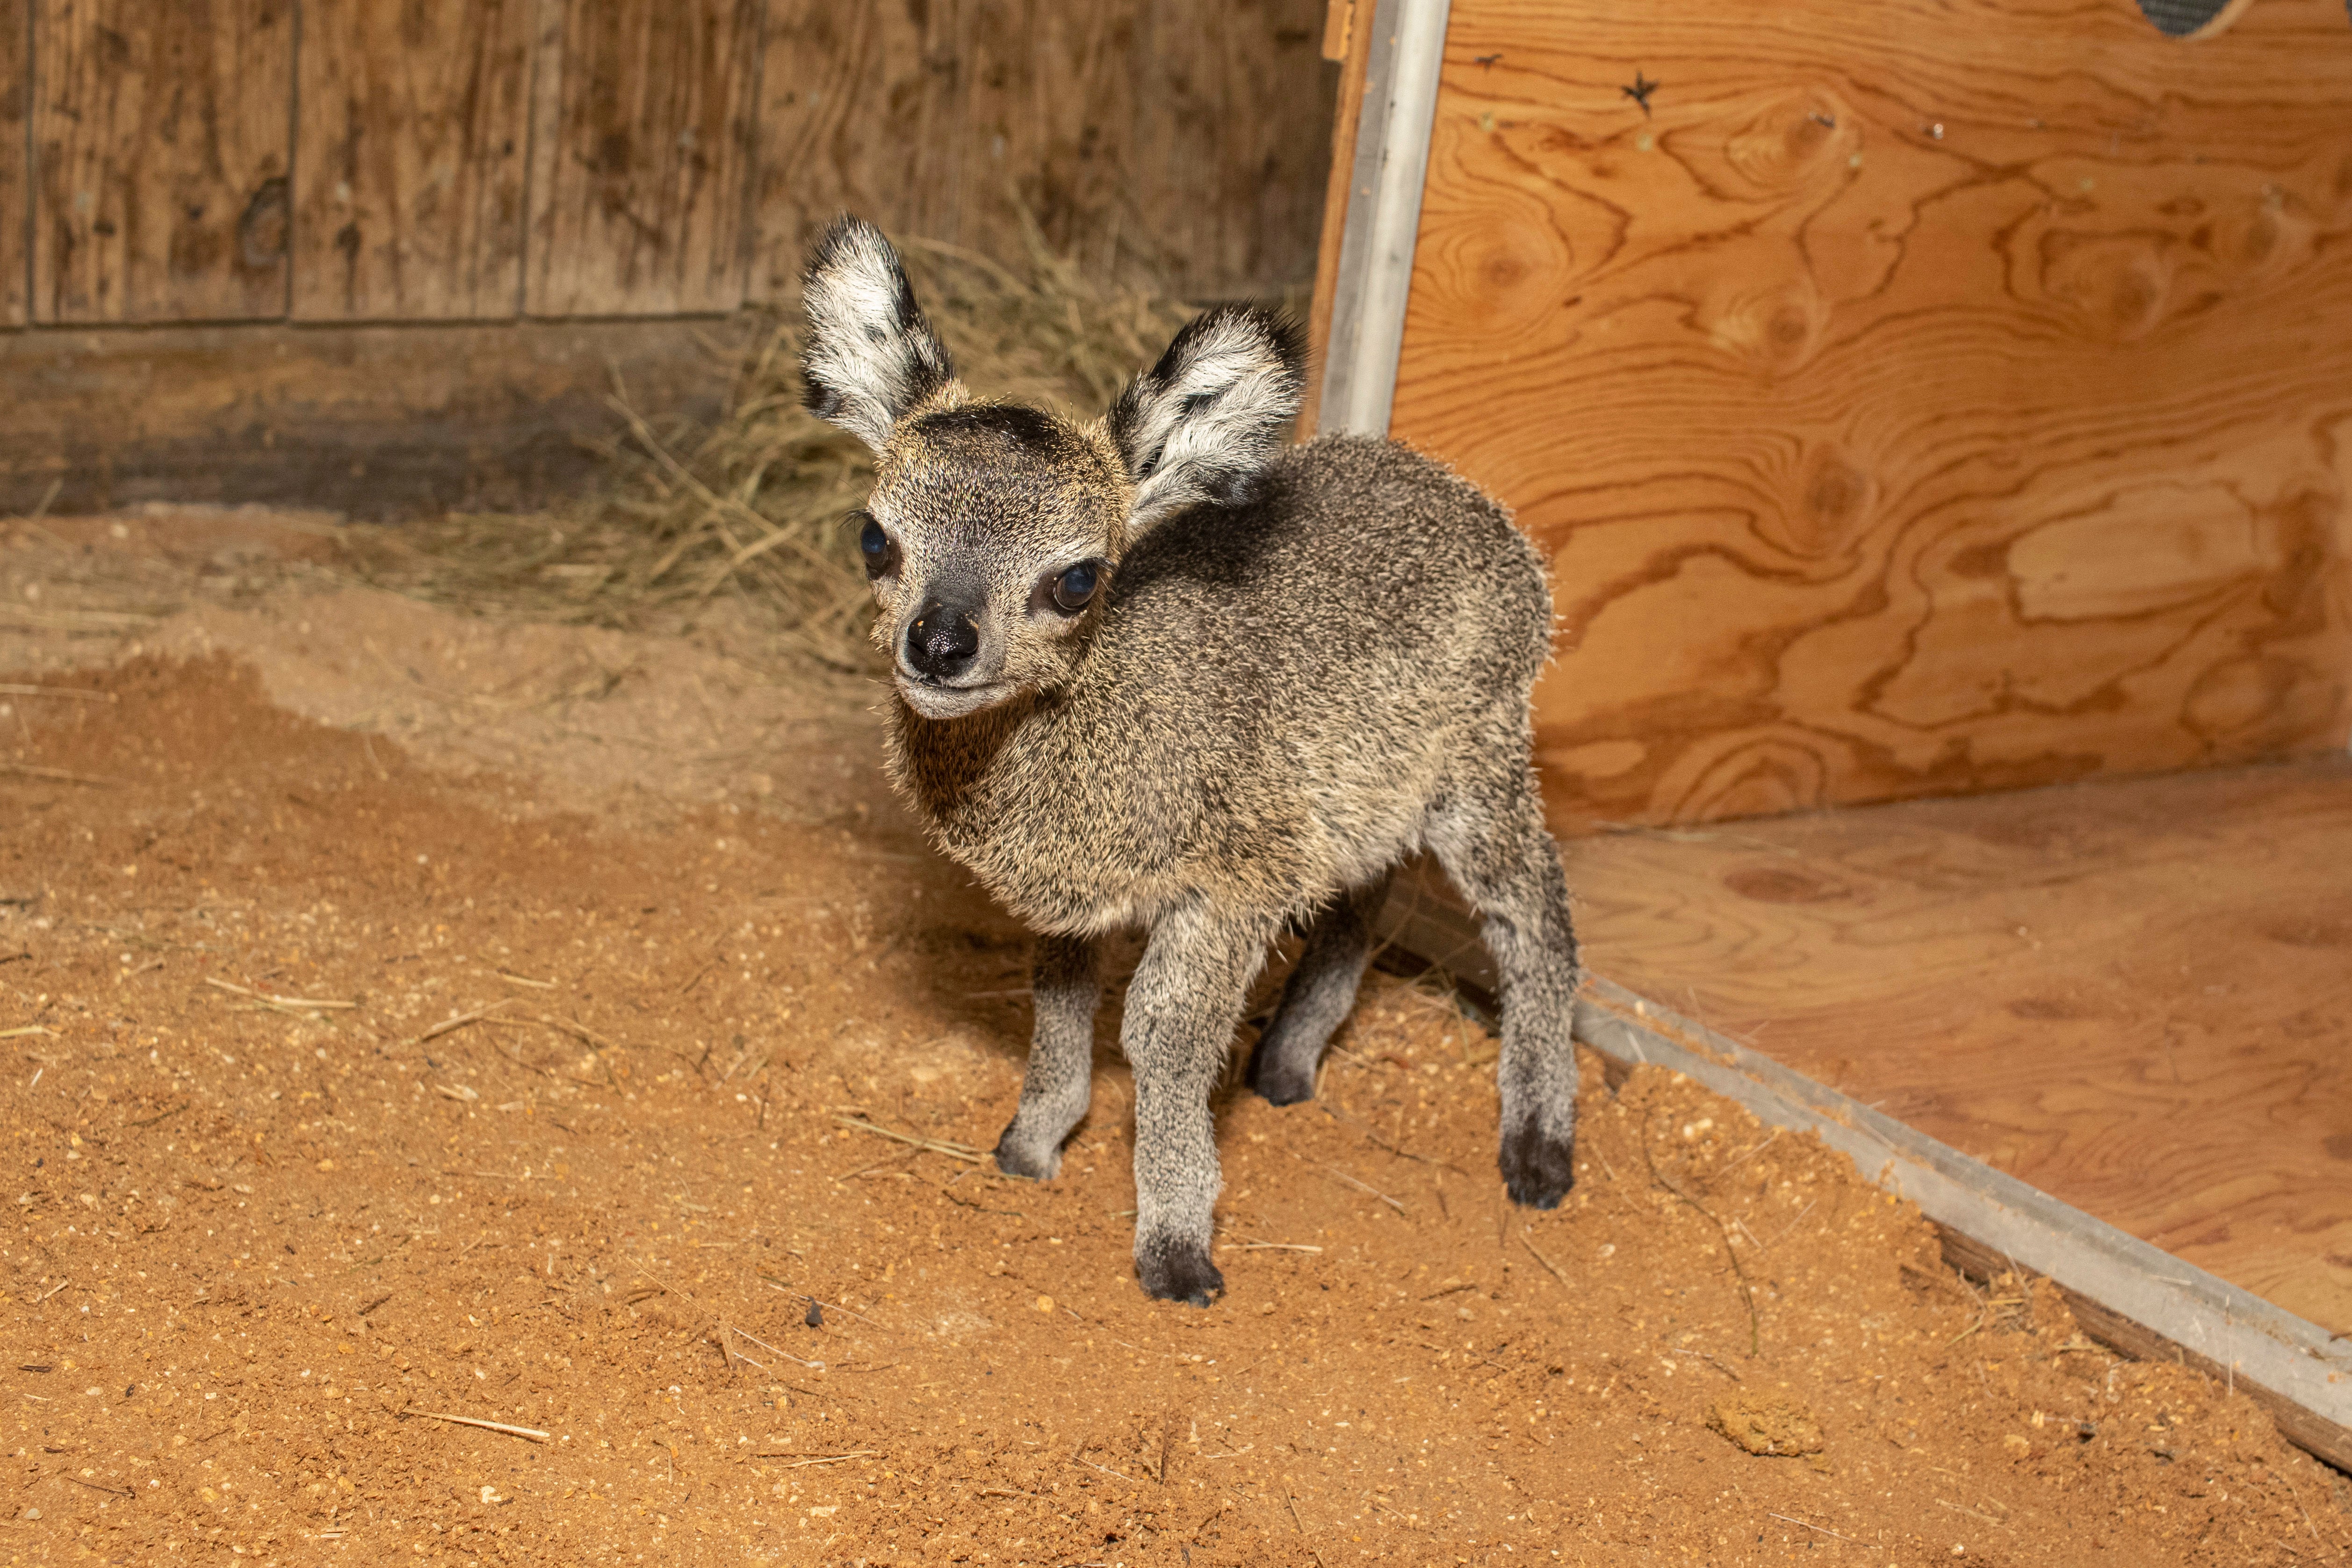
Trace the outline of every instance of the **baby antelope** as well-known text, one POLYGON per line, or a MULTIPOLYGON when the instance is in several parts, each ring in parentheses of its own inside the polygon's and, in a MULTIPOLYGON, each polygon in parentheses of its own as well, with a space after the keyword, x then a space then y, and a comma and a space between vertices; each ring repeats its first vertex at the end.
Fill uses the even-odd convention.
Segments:
POLYGON ((1570 1188, 1577 1077, 1570 1034, 1579 971, 1564 879, 1531 770, 1530 687, 1548 655, 1552 609, 1539 557, 1497 504, 1439 465, 1388 440, 1350 437, 1284 444, 1301 396, 1304 357, 1295 328, 1263 310, 1225 306, 1198 317, 1096 422, 975 396, 961 384, 892 247, 871 225, 844 217, 814 247, 805 276, 807 403, 877 452, 877 479, 856 526, 895 689, 887 766, 932 837, 1036 932, 1034 1041, 1018 1110, 994 1151, 1003 1172, 1048 1179, 1088 1105, 1100 940, 1139 927, 1148 942, 1127 996, 1121 1040, 1135 1079, 1136 1271, 1150 1296, 1206 1305, 1224 1286, 1209 1251, 1220 1175, 1210 1108, 1255 977, 1286 928, 1305 931, 1305 950, 1247 1068, 1250 1087, 1278 1105, 1310 1098, 1319 1055, 1351 1006, 1372 945, 1371 923, 1394 868, 1425 847, 1475 907, 1502 978, 1500 1171, 1514 1202, 1549 1209, 1570 1188))

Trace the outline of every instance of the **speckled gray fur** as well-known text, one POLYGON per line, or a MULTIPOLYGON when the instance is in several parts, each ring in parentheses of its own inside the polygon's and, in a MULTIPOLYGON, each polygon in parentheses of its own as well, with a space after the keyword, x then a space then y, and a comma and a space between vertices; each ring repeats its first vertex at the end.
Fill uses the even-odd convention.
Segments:
POLYGON ((1139 926, 1149 942, 1128 994, 1121 1044, 1135 1070, 1138 1278, 1151 1295, 1205 1305, 1224 1285, 1208 1253, 1220 1176, 1208 1106, 1270 944, 1289 925, 1309 930, 1307 950, 1251 1068, 1252 1084, 1279 1104, 1311 1095, 1317 1058, 1353 1001, 1380 889, 1398 862, 1426 846, 1478 910, 1503 979, 1500 1168, 1515 1202, 1553 1207, 1571 1184, 1576 1071, 1570 1040, 1577 964, 1564 881, 1531 772, 1530 686, 1547 657, 1552 611, 1539 558, 1497 505, 1440 465, 1391 442, 1347 437, 1280 447, 1301 385, 1296 333, 1265 313, 1228 308, 1202 319, 1095 425, 974 399, 956 379, 879 232, 845 218, 811 254, 810 403, 877 447, 878 479, 869 505, 877 641, 895 663, 888 768, 939 843, 1040 934, 1030 1076, 996 1156, 1007 1173, 1048 1179, 1087 1104, 1098 939, 1139 926))
POLYGON ((1247 1085, 1275 1105, 1288 1105, 1312 1098, 1322 1050, 1352 1007, 1376 940, 1372 923, 1386 895, 1390 879, 1385 875, 1339 896, 1314 919, 1297 965, 1286 980, 1281 1001, 1251 1057, 1247 1085))

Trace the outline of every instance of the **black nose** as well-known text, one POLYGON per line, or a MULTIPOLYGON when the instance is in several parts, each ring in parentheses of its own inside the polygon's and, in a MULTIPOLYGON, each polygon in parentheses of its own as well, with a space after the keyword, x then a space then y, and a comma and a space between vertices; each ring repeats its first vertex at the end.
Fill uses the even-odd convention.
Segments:
POLYGON ((960 608, 934 601, 927 605, 908 627, 906 637, 907 663, 917 672, 939 680, 951 679, 967 668, 979 650, 979 631, 970 616, 960 608))

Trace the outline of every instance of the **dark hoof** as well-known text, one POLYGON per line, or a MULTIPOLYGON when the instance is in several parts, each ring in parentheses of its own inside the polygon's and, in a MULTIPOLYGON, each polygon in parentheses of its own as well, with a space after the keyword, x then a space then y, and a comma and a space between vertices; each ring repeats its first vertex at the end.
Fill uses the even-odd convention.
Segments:
POLYGON ((1546 1210, 1554 1209, 1573 1187, 1573 1140, 1548 1137, 1530 1126, 1504 1133, 1498 1163, 1511 1201, 1519 1205, 1546 1210))
POLYGON ((1210 1261, 1204 1247, 1184 1241, 1146 1250, 1138 1257, 1138 1279, 1147 1294, 1156 1299, 1177 1301, 1205 1308, 1224 1292, 1225 1284, 1221 1271, 1210 1261))
POLYGON ((1039 1181, 1050 1180, 1057 1173, 1060 1162, 1059 1149, 1052 1150, 1041 1157, 1020 1148, 1013 1141, 1013 1129, 1009 1126, 993 1151, 996 1165, 1001 1173, 1009 1176, 1039 1181))
POLYGON ((1311 1070, 1303 1074, 1273 1062, 1265 1041, 1262 1039, 1253 1051, 1245 1077, 1247 1087, 1274 1105, 1285 1106, 1312 1100, 1314 1092, 1314 1076, 1311 1070))

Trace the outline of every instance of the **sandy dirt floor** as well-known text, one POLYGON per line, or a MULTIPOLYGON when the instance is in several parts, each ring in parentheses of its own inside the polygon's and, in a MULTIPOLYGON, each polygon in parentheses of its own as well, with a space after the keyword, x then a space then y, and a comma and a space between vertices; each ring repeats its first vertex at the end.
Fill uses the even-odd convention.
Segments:
POLYGON ((1236 1089, 1220 1099, 1222 1302, 1208 1311, 1145 1300, 1130 1277, 1129 1083, 1105 1010, 1094 1108, 1054 1184, 1004 1181, 982 1159, 1016 1100, 1028 1016, 1024 935, 916 835, 877 780, 871 693, 793 685, 716 617, 687 637, 488 623, 352 584, 318 521, 162 511, 0 527, 0 1125, 16 1171, 0 1245, 0 1324, 14 1429, 0 1555, 14 1563, 1345 1563, 2284 1564, 2343 1561, 2352 1539, 2347 1484, 2284 1445, 2249 1401, 2179 1367, 2126 1363, 2085 1341, 2040 1283, 1960 1279, 1921 1220, 1824 1152, 1652 1068, 1612 1092, 1588 1058, 1579 1188, 1555 1214, 1510 1209, 1493 1169, 1493 1040, 1432 988, 1377 975, 1328 1061, 1318 1102, 1277 1110, 1236 1089))

